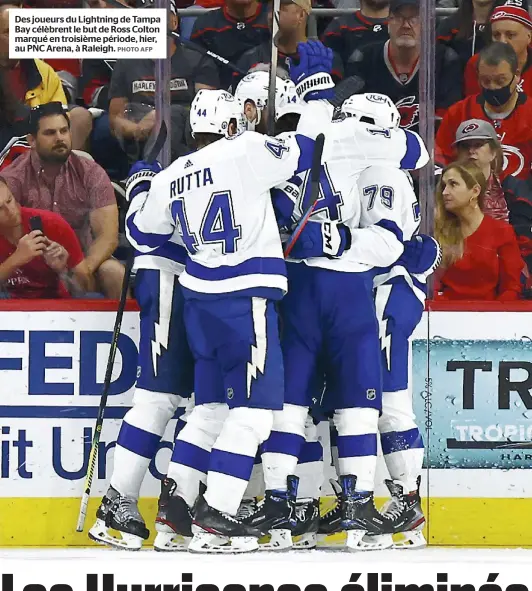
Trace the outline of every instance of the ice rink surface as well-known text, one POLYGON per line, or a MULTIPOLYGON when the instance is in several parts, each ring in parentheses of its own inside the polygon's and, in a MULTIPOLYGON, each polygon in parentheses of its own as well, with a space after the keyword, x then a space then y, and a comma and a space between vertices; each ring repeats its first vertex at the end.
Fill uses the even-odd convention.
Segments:
POLYGON ((416 550, 392 550, 350 553, 343 550, 322 550, 275 552, 258 552, 241 555, 198 555, 187 553, 156 553, 150 549, 134 552, 118 551, 104 548, 40 549, 12 549, 0 548, 0 564, 3 559, 26 560, 82 560, 114 563, 131 561, 158 564, 165 561, 179 562, 181 568, 187 565, 193 567, 219 561, 239 563, 288 563, 292 565, 310 563, 340 563, 351 564, 361 561, 366 566, 373 563, 376 567, 398 561, 405 564, 442 563, 459 563, 483 565, 492 564, 525 564, 532 565, 532 549, 513 549, 451 548, 430 547, 416 550))

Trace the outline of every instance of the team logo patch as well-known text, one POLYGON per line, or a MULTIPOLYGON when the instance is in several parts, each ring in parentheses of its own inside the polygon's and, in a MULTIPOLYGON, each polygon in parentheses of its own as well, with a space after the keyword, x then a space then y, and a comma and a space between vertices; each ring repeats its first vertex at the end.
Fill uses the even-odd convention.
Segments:
POLYGON ((478 129, 478 124, 474 123, 470 123, 472 124, 469 124, 463 129, 463 133, 470 133, 478 129))
POLYGON ((419 105, 416 101, 416 97, 412 95, 412 96, 405 97, 396 103, 396 106, 401 116, 401 121, 400 125, 404 130, 412 127, 418 123, 419 113, 419 105))
POLYGON ((288 147, 282 143, 278 141, 266 140, 265 146, 277 159, 282 159, 284 153, 289 151, 288 147))

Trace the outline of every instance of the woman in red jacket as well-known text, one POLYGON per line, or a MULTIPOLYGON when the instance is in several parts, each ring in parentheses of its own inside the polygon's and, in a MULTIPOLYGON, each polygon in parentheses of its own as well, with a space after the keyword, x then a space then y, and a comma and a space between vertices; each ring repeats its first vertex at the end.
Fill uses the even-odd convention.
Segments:
POLYGON ((492 300, 507 301, 519 299, 521 290, 520 277, 523 264, 514 230, 507 222, 484 215, 482 211, 483 198, 486 188, 486 179, 481 169, 473 162, 460 163, 456 162, 448 166, 443 173, 436 196, 436 213, 435 236, 443 249, 443 266, 438 278, 440 284, 436 286, 436 298, 454 300, 492 300))

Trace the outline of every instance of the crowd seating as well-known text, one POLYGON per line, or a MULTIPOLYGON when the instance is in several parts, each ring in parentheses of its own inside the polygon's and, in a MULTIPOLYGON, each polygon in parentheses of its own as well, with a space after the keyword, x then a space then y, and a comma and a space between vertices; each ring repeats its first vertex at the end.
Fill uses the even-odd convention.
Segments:
MULTIPOLYGON (((484 213, 490 217, 489 205, 496 196, 507 214, 502 223, 513 226, 523 261, 518 298, 525 298, 529 292, 532 259, 532 190, 530 172, 532 160, 532 104, 527 93, 532 91, 532 23, 525 0, 498 9, 502 2, 478 5, 471 0, 461 0, 452 16, 438 16, 435 73, 436 88, 435 105, 436 130, 435 163, 443 169, 458 158, 477 158, 476 153, 489 139, 472 136, 471 142, 462 143, 458 154, 456 140, 461 125, 470 120, 487 122, 494 132, 494 145, 499 154, 499 168, 489 171, 484 213)), ((105 0, 0 0, 0 174, 11 169, 31 149, 26 139, 30 110, 47 102, 63 102, 70 120, 71 147, 91 162, 91 167, 102 166, 114 191, 119 211, 118 239, 113 244, 116 259, 125 260, 127 247, 123 234, 123 183, 131 163, 142 155, 155 121, 155 72, 146 61, 117 63, 106 60, 29 60, 15 64, 7 60, 7 7, 14 6, 57 8, 82 7, 92 11, 106 7, 105 0), (144 89, 140 89, 137 78, 144 80, 144 89)), ((398 106, 403 128, 418 130, 420 109, 419 68, 423 24, 419 15, 419 0, 360 0, 362 5, 339 17, 319 19, 320 38, 335 51, 335 80, 343 88, 388 94, 398 106)), ((268 6, 255 0, 169 0, 172 27, 201 45, 237 63, 252 65, 248 55, 263 57, 269 39, 268 6), (215 9, 198 17, 177 18, 177 12, 192 5, 215 9)), ((194 147, 186 126, 186 114, 196 90, 203 87, 230 87, 236 83, 230 70, 176 43, 172 56, 172 78, 187 83, 172 85, 172 159, 194 147)), ((279 65, 284 66, 306 31, 286 29, 279 65)), ((100 295, 114 297, 116 290, 99 287, 100 295)), ((304 7, 305 17, 310 10, 303 0, 293 0, 294 5, 304 7)), ((339 3, 324 1, 312 6, 331 8, 339 3)), ((437 6, 455 6, 454 0, 442 0, 437 6)), ((92 256, 81 239, 86 258, 92 256)), ((136 0, 119 0, 133 7, 136 0)), ((491 299, 498 299, 497 289, 491 299)))

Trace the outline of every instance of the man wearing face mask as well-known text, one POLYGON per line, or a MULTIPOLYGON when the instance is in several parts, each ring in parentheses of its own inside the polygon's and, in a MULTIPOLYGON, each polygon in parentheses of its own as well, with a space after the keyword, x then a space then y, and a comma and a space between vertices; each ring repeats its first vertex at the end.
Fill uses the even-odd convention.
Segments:
MULTIPOLYGON (((532 42, 532 19, 527 9, 518 6, 502 5, 494 10, 489 23, 489 33, 492 42, 499 42, 508 43, 516 52, 521 79, 520 84, 520 90, 530 95, 532 91, 532 50, 530 46, 532 42)), ((464 95, 478 94, 480 90, 477 73, 479 54, 475 54, 468 60, 464 74, 464 95)))
POLYGON ((480 94, 469 96, 453 105, 448 110, 439 128, 436 138, 436 158, 439 163, 446 164, 450 163, 454 157, 453 143, 457 129, 462 122, 471 119, 480 119, 490 122, 496 131, 504 152, 504 168, 501 174, 501 180, 510 175, 526 180, 530 177, 532 158, 532 99, 518 90, 520 75, 516 53, 509 44, 496 42, 481 51, 478 63, 478 78, 481 89, 480 94))

